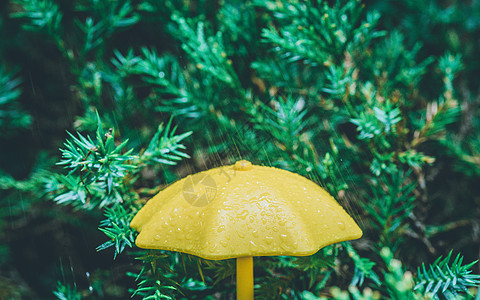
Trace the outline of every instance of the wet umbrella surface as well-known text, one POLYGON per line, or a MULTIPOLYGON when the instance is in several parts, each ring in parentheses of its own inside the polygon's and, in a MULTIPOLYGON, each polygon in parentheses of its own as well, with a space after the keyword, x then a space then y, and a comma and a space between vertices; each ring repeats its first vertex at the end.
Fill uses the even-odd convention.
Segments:
POLYGON ((131 226, 140 232, 136 241, 138 247, 148 249, 158 249, 176 251, 192 254, 203 258, 216 260, 220 259, 237 258, 237 299, 253 299, 253 271, 252 256, 266 256, 281 255, 302 256, 314 254, 323 247, 338 242, 360 238, 363 233, 353 220, 335 200, 323 189, 313 182, 295 173, 271 167, 257 166, 243 160, 234 165, 215 168, 189 176, 174 183, 160 192, 143 207, 131 222, 131 226))

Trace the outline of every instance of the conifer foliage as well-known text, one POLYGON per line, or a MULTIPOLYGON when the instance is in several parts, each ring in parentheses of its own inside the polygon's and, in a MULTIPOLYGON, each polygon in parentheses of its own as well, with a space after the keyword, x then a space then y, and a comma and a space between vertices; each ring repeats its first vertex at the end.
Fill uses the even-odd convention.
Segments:
POLYGON ((55 297, 59 299, 232 299, 235 295, 234 260, 210 261, 178 252, 139 249, 135 245, 136 231, 130 228, 130 221, 142 206, 165 186, 191 173, 245 159, 253 163, 286 169, 310 178, 326 189, 357 221, 365 234, 360 240, 331 245, 308 257, 261 257, 255 259, 255 297, 263 299, 476 299, 480 278, 477 260, 480 247, 478 182, 480 174, 480 91, 475 80, 479 72, 480 1, 426 1, 294 0, 163 0, 10 0, 1 5, 0 30, 0 82, 0 138, 2 142, 0 172, 0 283, 0 298, 27 299, 55 297), (38 223, 58 245, 41 245, 61 258, 45 259, 50 271, 37 270, 46 279, 38 284, 22 272, 19 260, 37 255, 24 249, 22 236, 33 232, 38 223), (40 107, 54 122, 40 116, 38 102, 49 103, 40 107), (89 242, 78 244, 78 232, 82 232, 89 242), (29 154, 31 163, 18 166, 29 154), (62 101, 56 101, 59 91, 63 91, 62 101), (17 154, 13 147, 23 141, 17 154))

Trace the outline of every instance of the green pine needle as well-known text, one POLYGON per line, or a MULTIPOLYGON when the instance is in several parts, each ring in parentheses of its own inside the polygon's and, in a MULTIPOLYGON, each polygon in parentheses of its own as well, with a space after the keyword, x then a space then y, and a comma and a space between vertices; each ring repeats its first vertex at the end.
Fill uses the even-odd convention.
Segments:
POLYGON ((97 251, 104 250, 113 246, 114 248, 114 259, 128 247, 133 247, 135 241, 136 233, 130 226, 130 222, 133 217, 131 212, 127 212, 125 208, 119 204, 111 208, 106 208, 105 213, 106 219, 100 222, 99 230, 103 232, 110 240, 97 247, 97 251))
POLYGON ((440 257, 435 260, 431 265, 427 266, 424 264, 418 268, 417 273, 416 284, 414 290, 422 291, 425 295, 429 295, 435 299, 456 299, 456 296, 460 293, 465 293, 470 294, 468 290, 469 287, 477 287, 480 283, 480 275, 472 274, 472 270, 470 270, 479 260, 475 261, 468 264, 462 265, 463 261, 463 257, 459 253, 451 263, 450 262, 453 251, 452 249, 445 258, 440 257))

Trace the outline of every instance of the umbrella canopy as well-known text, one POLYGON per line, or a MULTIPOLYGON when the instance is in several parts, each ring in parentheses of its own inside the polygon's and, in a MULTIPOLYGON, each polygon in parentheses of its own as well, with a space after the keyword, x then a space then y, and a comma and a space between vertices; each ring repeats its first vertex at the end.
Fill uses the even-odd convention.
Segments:
POLYGON ((327 245, 343 241, 360 238, 363 232, 332 196, 315 183, 295 173, 271 167, 253 165, 247 161, 238 161, 235 165, 225 166, 212 169, 189 176, 174 183, 161 191, 142 208, 131 222, 131 227, 140 232, 135 243, 140 248, 169 250, 187 253, 208 259, 223 259, 256 256, 287 255, 296 256, 311 255, 327 245))

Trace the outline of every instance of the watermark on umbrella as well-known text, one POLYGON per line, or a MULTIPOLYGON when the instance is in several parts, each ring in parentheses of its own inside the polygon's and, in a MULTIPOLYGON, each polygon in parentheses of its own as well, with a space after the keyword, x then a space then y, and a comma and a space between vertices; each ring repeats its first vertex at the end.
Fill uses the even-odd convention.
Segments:
MULTIPOLYGON (((213 201, 217 193, 217 185, 214 178, 208 174, 205 174, 205 172, 201 172, 187 177, 183 185, 183 193, 185 200, 193 206, 202 207, 207 205, 213 201)), ((220 167, 218 175, 223 175, 227 178, 227 182, 231 181, 236 174, 236 170, 233 168, 233 173, 229 174, 229 173, 225 171, 225 167, 220 167)))
POLYGON ((191 176, 188 176, 185 181, 183 187, 183 193, 185 200, 193 206, 198 206, 200 207, 208 205, 215 198, 217 191, 217 186, 215 180, 211 176, 207 174, 198 173, 191 176))

